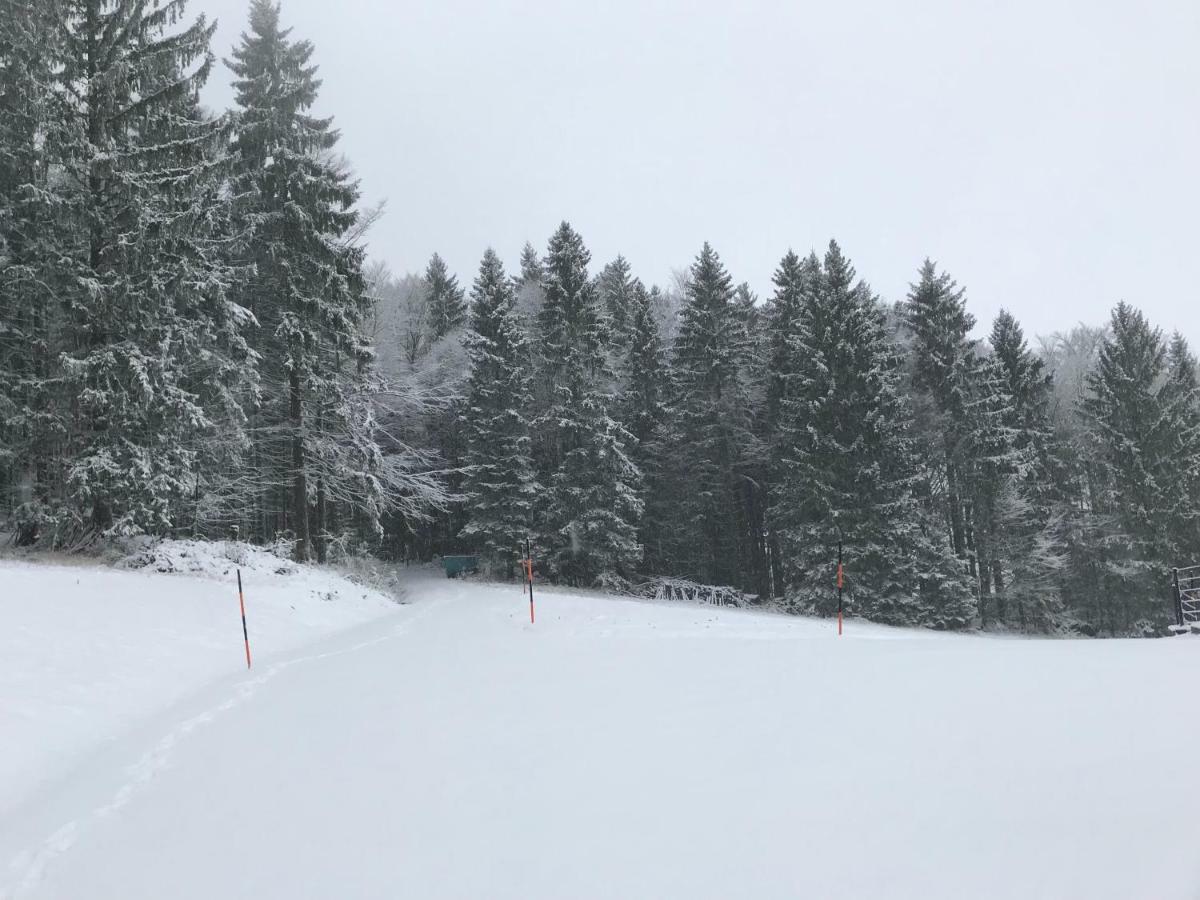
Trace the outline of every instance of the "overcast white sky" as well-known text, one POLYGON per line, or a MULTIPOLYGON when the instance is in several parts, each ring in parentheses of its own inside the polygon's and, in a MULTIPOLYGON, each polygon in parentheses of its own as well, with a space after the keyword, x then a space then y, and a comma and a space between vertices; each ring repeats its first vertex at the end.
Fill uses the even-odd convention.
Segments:
MULTIPOLYGON (((1032 335, 1103 319, 1119 298, 1140 306, 1163 328, 1180 328, 1200 350, 1200 7, 1198 0, 905 2, 640 0, 464 2, 460 0, 283 0, 283 21, 314 43, 324 83, 318 113, 334 115, 368 201, 388 199, 388 215, 371 233, 371 252, 398 271, 419 270, 437 249, 468 285, 489 243, 513 266, 525 239, 541 249, 558 221, 567 218, 581 231, 597 266, 623 252, 646 282, 664 282, 710 240, 735 276, 765 296, 776 263, 789 246, 803 252, 836 237, 864 277, 889 301, 901 297, 926 254, 967 287, 970 308, 987 328, 999 307, 1010 307, 1032 335)), ((224 58, 244 27, 248 0, 192 0, 190 11, 219 18, 215 50, 224 58)), ((221 66, 205 98, 216 107, 230 103, 229 72, 221 66)))

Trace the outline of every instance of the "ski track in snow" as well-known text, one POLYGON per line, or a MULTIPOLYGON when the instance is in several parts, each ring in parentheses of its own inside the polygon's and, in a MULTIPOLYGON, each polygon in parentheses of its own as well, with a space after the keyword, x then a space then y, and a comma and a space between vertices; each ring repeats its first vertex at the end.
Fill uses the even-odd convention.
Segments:
POLYGON ((0 900, 21 900, 39 885, 47 869, 56 858, 69 851, 82 834, 122 809, 162 771, 169 766, 172 753, 181 742, 197 729, 211 723, 224 713, 250 700, 262 686, 291 667, 356 652, 364 648, 399 638, 408 632, 414 624, 433 613, 446 599, 440 598, 428 602, 404 621, 392 626, 388 633, 335 650, 308 654, 270 664, 265 671, 241 681, 237 686, 235 695, 207 710, 186 718, 170 731, 144 756, 125 770, 128 778, 110 801, 58 827, 39 847, 18 853, 9 865, 9 884, 0 888, 0 900))

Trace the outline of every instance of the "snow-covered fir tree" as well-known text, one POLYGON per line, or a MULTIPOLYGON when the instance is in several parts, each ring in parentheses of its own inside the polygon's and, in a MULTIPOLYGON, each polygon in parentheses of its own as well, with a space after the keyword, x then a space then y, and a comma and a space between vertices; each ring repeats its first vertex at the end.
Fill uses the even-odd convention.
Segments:
POLYGON ((668 373, 666 356, 655 311, 655 288, 648 292, 639 279, 633 285, 628 334, 629 344, 622 371, 622 389, 619 405, 620 417, 630 434, 629 455, 643 476, 643 498, 645 506, 639 530, 639 541, 645 549, 644 566, 651 571, 661 571, 664 564, 664 531, 671 527, 671 509, 655 502, 659 497, 648 490, 649 485, 658 482, 664 469, 663 455, 673 451, 663 439, 663 427, 667 420, 668 373))
POLYGON ((226 447, 237 446, 240 436, 236 405, 224 390, 239 378, 246 350, 238 344, 241 313, 226 297, 227 274, 220 258, 221 229, 220 158, 228 127, 222 119, 208 119, 198 111, 197 96, 211 69, 210 39, 214 28, 199 17, 187 25, 186 3, 74 1, 48 7, 46 49, 59 54, 53 65, 43 144, 54 172, 53 192, 44 197, 55 224, 47 230, 58 252, 55 293, 61 313, 62 392, 76 410, 58 456, 65 464, 60 536, 173 530, 192 524, 189 509, 205 486, 199 477, 201 456, 214 445, 219 424, 226 447))
MULTIPOLYGON (((819 258, 813 252, 803 259, 790 249, 782 259, 773 276, 775 291, 762 314, 764 335, 762 351, 765 361, 764 394, 759 426, 766 449, 766 507, 774 506, 782 469, 781 423, 783 406, 789 395, 789 389, 798 369, 797 355, 804 349, 796 343, 798 321, 803 307, 817 287, 821 266, 819 258)), ((768 593, 781 596, 785 581, 782 563, 782 551, 774 517, 768 515, 766 525, 770 564, 768 593)))
POLYGON ((1200 564, 1200 387, 1196 360, 1183 336, 1176 331, 1168 343, 1166 363, 1166 381, 1162 390, 1164 413, 1175 436, 1172 454, 1170 479, 1171 493, 1167 502, 1169 553, 1173 565, 1184 566, 1200 564))
POLYGON ((537 489, 531 465, 529 347, 515 308, 515 293, 496 254, 490 248, 485 254, 472 289, 469 330, 464 339, 471 365, 464 411, 467 437, 465 490, 468 521, 461 535, 496 570, 511 574, 514 563, 533 530, 537 489))
POLYGON ((1058 584, 1066 565, 1065 537, 1069 512, 1065 500, 1068 477, 1050 417, 1053 380, 1042 360, 1030 350, 1021 327, 1010 313, 1003 309, 994 321, 989 343, 1001 370, 1009 403, 1006 420, 1016 467, 1015 477, 1006 480, 997 499, 997 517, 1002 526, 997 539, 997 557, 1007 561, 1006 580, 997 589, 998 619, 1013 626, 1045 630, 1061 617, 1062 607, 1058 584))
POLYGON ((805 295, 788 341, 795 347, 795 364, 781 408, 779 489, 773 511, 782 544, 787 595, 793 606, 829 612, 835 599, 835 564, 839 540, 843 543, 846 565, 846 594, 852 610, 875 620, 953 628, 968 625, 975 611, 971 593, 945 538, 924 516, 912 493, 920 475, 909 431, 911 419, 900 391, 899 361, 885 334, 882 310, 866 285, 855 281, 855 272, 835 242, 830 243, 816 290, 805 295))
POLYGON ((550 239, 543 263, 545 302, 538 315, 540 374, 548 402, 538 419, 542 448, 540 464, 548 483, 541 542, 558 577, 575 584, 591 584, 610 575, 627 576, 642 558, 636 532, 644 503, 639 495, 641 475, 625 450, 631 436, 609 413, 613 401, 606 388, 612 374, 607 370, 600 309, 586 268, 591 258, 579 235, 565 221, 550 239))
POLYGON ((596 279, 596 286, 601 313, 606 319, 606 344, 615 360, 619 360, 626 352, 630 338, 630 331, 632 324, 635 283, 630 265, 623 256, 619 256, 601 270, 596 279))
POLYGON ((542 283, 544 274, 541 261, 537 251, 531 243, 525 242, 520 255, 519 271, 513 278, 516 295, 516 306, 523 326, 531 337, 535 337, 537 316, 544 303, 544 294, 542 283))
POLYGON ((1016 476, 1017 460, 1011 440, 1011 415, 1004 368, 983 354, 970 334, 976 320, 965 309, 964 291, 927 259, 900 310, 903 322, 911 332, 909 358, 917 435, 927 467, 922 492, 934 509, 939 509, 956 554, 963 559, 978 589, 980 617, 984 624, 1000 614, 1008 561, 996 556, 1002 537, 997 503, 1008 479, 1016 476))
POLYGON ((1079 552, 1096 569, 1098 592, 1089 616, 1102 628, 1117 634, 1163 621, 1167 612, 1161 601, 1161 586, 1173 561, 1172 511, 1200 457, 1200 436, 1195 429, 1194 404, 1189 411, 1189 394, 1168 375, 1167 347, 1160 331, 1149 324, 1141 312, 1122 302, 1112 313, 1109 336, 1101 346, 1082 409, 1090 435, 1089 446, 1078 448, 1087 458, 1088 519, 1083 524, 1079 552))
POLYGON ((434 253, 424 273, 427 293, 428 324, 431 339, 435 341, 458 329, 466 322, 467 310, 463 289, 458 285, 457 277, 450 274, 444 261, 438 254, 434 253))
POLYGON ((3 508, 10 512, 15 542, 21 547, 34 543, 52 517, 57 498, 57 442, 66 434, 68 421, 56 369, 63 326, 58 296, 60 273, 56 263, 58 256, 54 212, 67 198, 49 189, 50 154, 39 137, 45 133, 50 112, 52 62, 60 57, 60 49, 51 40, 61 38, 48 9, 40 3, 5 0, 0 5, 0 488, 4 493, 3 508))
POLYGON ((293 39, 281 24, 279 6, 269 0, 252 0, 248 27, 228 63, 234 74, 238 114, 233 185, 238 226, 244 240, 236 260, 247 272, 238 292, 258 323, 253 346, 261 358, 262 400, 253 422, 255 484, 260 487, 251 532, 268 538, 283 530, 293 533, 296 559, 307 559, 313 549, 322 554, 331 524, 323 519, 329 493, 354 500, 355 512, 366 517, 358 525, 373 533, 382 489, 379 469, 368 469, 368 477, 329 464, 328 442, 351 431, 369 443, 360 414, 363 407, 350 401, 369 368, 372 355, 362 332, 365 297, 362 275, 363 252, 347 240, 359 221, 357 185, 332 155, 339 137, 330 120, 309 115, 319 87, 311 42, 293 39))
POLYGON ((667 491, 676 508, 670 555, 673 570, 704 582, 751 588, 758 587, 747 577, 751 567, 750 510, 756 486, 748 476, 747 465, 758 449, 752 426, 752 410, 745 381, 749 341, 743 313, 737 306, 731 279, 715 250, 706 243, 692 266, 687 284, 687 295, 671 357, 672 419, 664 439, 670 443, 670 468, 660 489, 667 491))

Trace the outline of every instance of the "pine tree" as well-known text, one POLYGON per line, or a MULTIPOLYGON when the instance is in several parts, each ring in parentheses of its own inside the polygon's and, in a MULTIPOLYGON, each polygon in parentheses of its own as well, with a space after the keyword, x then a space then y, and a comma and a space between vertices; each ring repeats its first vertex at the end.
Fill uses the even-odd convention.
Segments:
POLYGON ((1200 385, 1198 381, 1197 362, 1182 334, 1175 332, 1168 345, 1166 363, 1166 381, 1160 391, 1167 431, 1174 437, 1168 443, 1169 488, 1166 504, 1162 512, 1167 518, 1169 558, 1173 565, 1200 565, 1200 385))
POLYGON ((580 236, 565 221, 551 238, 544 264, 545 303, 538 315, 540 342, 541 380, 548 390, 549 405, 538 419, 543 440, 542 464, 549 480, 544 536, 554 573, 574 584, 589 584, 613 574, 626 577, 641 558, 641 549, 637 542, 637 526, 643 507, 639 492, 641 475, 626 453, 629 434, 608 415, 611 399, 603 389, 609 377, 604 352, 601 317, 587 267, 590 257, 580 236))
POLYGON ((990 343, 996 358, 1004 368, 1006 391, 1011 400, 1011 411, 1010 425, 1014 433, 1014 447, 1019 451, 1031 451, 1035 457, 1045 458, 1049 452, 1048 443, 1051 437, 1049 411, 1053 378, 1046 370, 1045 362, 1030 350, 1021 327, 1011 313, 1002 309, 994 322, 990 337, 990 343))
POLYGON ((781 405, 781 471, 774 517, 782 540, 789 600, 794 607, 829 612, 834 596, 834 563, 839 540, 845 548, 847 598, 852 610, 869 618, 896 623, 964 627, 974 614, 970 594, 943 539, 931 529, 912 495, 919 471, 909 433, 910 417, 900 393, 899 360, 886 338, 882 310, 866 285, 859 281, 835 241, 830 243, 818 285, 803 298, 790 341, 795 355, 786 395, 781 405))
POLYGON ((56 262, 60 251, 53 222, 62 200, 48 185, 49 155, 38 137, 46 131, 51 102, 51 61, 60 57, 50 11, 41 4, 6 0, 0 4, 0 489, 5 490, 0 509, 12 515, 12 529, 18 547, 34 543, 52 515, 58 489, 56 474, 56 445, 67 433, 68 424, 56 368, 62 324, 58 293, 65 289, 56 262))
POLYGON ((469 520, 462 534, 491 564, 511 575, 512 562, 531 533, 536 492, 530 457, 530 425, 527 416, 530 405, 529 349, 515 310, 515 294, 494 251, 486 251, 471 293, 470 328, 464 340, 471 366, 464 412, 467 430, 467 472, 465 490, 469 520))
POLYGON ((663 456, 675 442, 665 439, 668 415, 665 400, 668 389, 668 372, 663 344, 655 314, 655 288, 648 292, 640 281, 635 279, 630 309, 629 344, 622 375, 623 388, 619 405, 620 417, 630 434, 629 455, 636 467, 644 476, 642 497, 645 507, 638 539, 645 549, 645 565, 651 572, 663 566, 663 533, 669 526, 670 517, 667 509, 654 501, 660 496, 650 489, 652 484, 657 484, 664 469, 663 456))
POLYGON ((1009 563, 1008 579, 997 591, 1003 619, 1022 628, 1048 629, 1061 616, 1060 579, 1066 565, 1066 536, 1070 512, 1066 503, 1069 478, 1053 428, 1049 410, 1054 385, 1043 360, 1029 349, 1020 325, 1009 312, 1002 310, 993 324, 990 341, 996 360, 1002 368, 1005 390, 1010 400, 1005 424, 1008 428, 1016 464, 1016 477, 1006 481, 998 498, 997 515, 1002 525, 996 555, 1009 563))
POLYGON ((667 372, 665 352, 655 317, 653 294, 657 289, 648 292, 640 281, 635 278, 631 292, 629 331, 630 341, 623 368, 622 418, 639 448, 647 445, 664 418, 667 372))
POLYGON ((590 256, 579 235, 564 221, 550 240, 543 266, 542 286, 545 301, 537 314, 540 394, 541 406, 539 469, 545 480, 557 469, 565 455, 577 446, 580 436, 576 418, 586 395, 594 392, 599 379, 607 375, 602 324, 593 285, 586 274, 590 256))
POLYGON ((624 355, 628 346, 632 324, 635 283, 628 260, 619 255, 615 260, 603 268, 597 278, 597 290, 599 303, 602 314, 606 319, 606 345, 617 359, 624 355))
MULTIPOLYGON (((783 406, 789 399, 793 381, 799 370, 799 357, 803 350, 798 341, 798 329, 805 304, 810 303, 819 283, 822 264, 814 252, 802 260, 794 251, 788 250, 772 278, 776 289, 764 313, 766 335, 763 352, 766 359, 765 387, 761 425, 762 437, 767 447, 766 485, 768 495, 764 501, 768 510, 777 503, 779 483, 783 471, 781 433, 783 406)), ((768 514, 767 523, 770 563, 768 594, 782 596, 785 580, 780 539, 775 527, 775 517, 768 514)))
POLYGON ((516 295, 516 305, 523 328, 531 339, 536 340, 536 323, 538 314, 544 304, 544 291, 542 285, 544 273, 541 261, 536 249, 527 241, 521 250, 519 274, 513 278, 516 295))
POLYGON ((969 490, 964 484, 967 394, 974 347, 968 336, 976 320, 965 310, 964 293, 946 273, 938 273, 933 261, 926 259, 901 310, 902 318, 912 334, 911 356, 918 431, 932 442, 927 450, 929 460, 937 460, 936 469, 939 477, 930 479, 945 483, 945 496, 931 498, 943 507, 954 552, 963 560, 975 549, 968 546, 969 523, 965 514, 969 490))
POLYGON ((60 540, 84 539, 98 533, 164 532, 190 523, 188 510, 203 487, 199 477, 202 457, 215 446, 219 424, 227 446, 237 446, 240 436, 227 389, 239 376, 238 346, 242 314, 225 296, 227 278, 218 249, 223 236, 220 160, 228 129, 225 121, 200 115, 196 97, 211 68, 210 40, 213 28, 201 18, 175 31, 186 11, 184 2, 74 0, 48 8, 47 46, 60 54, 53 64, 43 147, 55 173, 54 190, 43 197, 51 215, 61 326, 59 335, 62 400, 74 403, 75 419, 61 443, 61 459, 66 460, 60 540))
POLYGON ((1088 380, 1089 391, 1082 408, 1091 436, 1088 464, 1091 531, 1103 533, 1103 541, 1096 549, 1104 596, 1098 599, 1091 618, 1113 634, 1141 627, 1138 623, 1163 621, 1166 616, 1160 593, 1173 557, 1171 511, 1180 509, 1177 498, 1187 490, 1187 474, 1200 459, 1200 434, 1195 429, 1193 399, 1189 423, 1188 401, 1195 396, 1180 388, 1168 374, 1167 350, 1160 331, 1152 327, 1140 312, 1121 302, 1111 316, 1110 335, 1101 348, 1095 368, 1088 380))
POLYGON ((369 371, 371 354, 362 331, 363 308, 362 251, 347 240, 358 222, 358 187, 331 156, 339 137, 330 120, 309 116, 319 88, 311 42, 290 40, 290 30, 281 28, 279 6, 267 0, 252 0, 248 29, 227 63, 234 73, 239 116, 234 180, 235 208, 245 239, 239 261, 251 274, 239 287, 259 326, 254 347, 263 360, 264 401, 256 414, 255 478, 268 489, 259 499, 257 533, 269 538, 281 523, 295 535, 295 558, 308 559, 315 531, 318 555, 322 554, 327 528, 322 516, 329 492, 354 498, 370 532, 377 528, 379 478, 362 478, 326 464, 331 456, 319 450, 330 434, 362 429, 363 423, 347 419, 363 408, 347 401, 356 392, 355 381, 369 371))
POLYGON ((681 321, 672 356, 673 409, 672 437, 679 442, 672 450, 671 488, 676 498, 678 523, 675 529, 674 568, 703 582, 758 589, 759 580, 753 570, 753 546, 760 536, 751 534, 750 512, 757 486, 747 476, 747 464, 758 452, 751 419, 752 408, 745 381, 749 341, 742 312, 736 305, 732 281, 715 251, 706 243, 691 269, 681 321))
POLYGON ((445 263, 436 252, 428 264, 424 277, 428 293, 427 301, 429 324, 432 340, 437 341, 458 328, 466 321, 467 312, 463 289, 459 287, 456 277, 449 274, 445 263))
POLYGON ((980 594, 979 611, 984 624, 1005 612, 1001 607, 1007 561, 996 556, 1001 541, 998 501, 1008 479, 1016 474, 1017 462, 1011 442, 1011 411, 1003 368, 982 354, 969 334, 976 320, 965 309, 964 291, 927 258, 899 313, 912 336, 909 351, 918 434, 925 443, 921 455, 930 462, 923 489, 933 509, 940 510, 956 554, 964 560, 980 594))

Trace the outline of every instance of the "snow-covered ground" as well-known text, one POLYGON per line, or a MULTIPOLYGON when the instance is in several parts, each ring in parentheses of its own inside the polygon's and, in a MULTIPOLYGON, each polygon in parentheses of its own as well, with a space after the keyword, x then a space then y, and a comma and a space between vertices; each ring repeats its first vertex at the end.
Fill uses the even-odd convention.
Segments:
POLYGON ((0 718, 4 745, 0 753, 0 811, 11 809, 25 796, 99 745, 117 738, 143 717, 167 706, 223 674, 238 674, 245 664, 235 568, 243 571, 253 654, 265 661, 327 635, 396 610, 394 599, 315 567, 301 567, 245 544, 166 542, 133 558, 121 570, 65 559, 56 565, 0 561, 0 718))
POLYGON ((536 626, 518 589, 410 575, 408 606, 390 606, 379 596, 315 600, 305 572, 247 589, 256 669, 240 672, 240 625, 228 580, 5 564, 0 567, 0 608, 19 633, 0 635, 4 737, 0 789, 17 804, 0 806, 0 897, 61 898, 632 898, 831 897, 1192 898, 1200 896, 1200 782, 1190 771, 1200 732, 1186 689, 1200 678, 1200 640, 1050 641, 938 635, 851 623, 841 640, 827 622, 541 591, 536 626))

